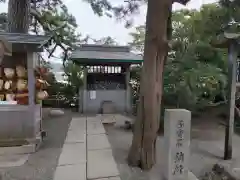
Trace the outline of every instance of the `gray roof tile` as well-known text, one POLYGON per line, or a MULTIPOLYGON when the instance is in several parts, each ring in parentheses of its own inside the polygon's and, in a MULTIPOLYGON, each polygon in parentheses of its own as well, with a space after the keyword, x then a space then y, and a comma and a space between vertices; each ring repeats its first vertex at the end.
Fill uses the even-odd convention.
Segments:
POLYGON ((2 36, 4 38, 7 40, 7 41, 13 44, 15 43, 24 44, 33 44, 40 45, 44 44, 48 41, 50 37, 41 35, 34 35, 19 33, 12 33, 0 32, 0 40, 2 36))
POLYGON ((123 61, 129 62, 133 62, 138 61, 138 62, 142 61, 142 56, 134 54, 135 53, 130 52, 130 48, 127 46, 116 46, 96 45, 83 45, 80 47, 72 52, 71 58, 72 60, 76 60, 80 62, 87 62, 87 60, 94 60, 98 61, 110 60, 113 62, 125 62, 123 61))

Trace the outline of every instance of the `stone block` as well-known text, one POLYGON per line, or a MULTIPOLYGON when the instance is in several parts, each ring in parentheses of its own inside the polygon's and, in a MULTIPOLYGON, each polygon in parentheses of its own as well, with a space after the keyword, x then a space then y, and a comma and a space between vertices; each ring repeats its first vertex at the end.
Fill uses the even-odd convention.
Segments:
POLYGON ((0 156, 4 155, 17 154, 25 154, 34 153, 36 150, 36 145, 34 144, 28 144, 30 145, 25 145, 13 147, 0 147, 0 156))

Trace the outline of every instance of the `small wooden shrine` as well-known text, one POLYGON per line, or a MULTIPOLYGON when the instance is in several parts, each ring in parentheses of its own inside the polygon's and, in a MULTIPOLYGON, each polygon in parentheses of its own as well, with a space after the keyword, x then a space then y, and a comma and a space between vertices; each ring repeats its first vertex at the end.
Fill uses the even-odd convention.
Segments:
POLYGON ((82 45, 72 53, 71 59, 77 64, 84 67, 84 83, 83 87, 79 91, 79 111, 83 113, 104 113, 131 112, 131 88, 129 84, 130 80, 130 64, 141 64, 143 61, 142 56, 130 52, 130 47, 126 46, 118 46, 96 45, 82 45))
POLYGON ((31 145, 34 147, 41 142, 42 138, 41 134, 42 128, 41 123, 42 119, 41 110, 41 100, 47 97, 47 93, 46 89, 48 85, 44 79, 45 71, 40 65, 40 58, 38 53, 43 51, 43 45, 48 42, 49 37, 36 35, 13 33, 8 33, 0 32, 0 50, 3 46, 5 52, 9 51, 10 53, 4 53, 5 55, 0 63, 0 118, 0 146, 14 146, 31 145))

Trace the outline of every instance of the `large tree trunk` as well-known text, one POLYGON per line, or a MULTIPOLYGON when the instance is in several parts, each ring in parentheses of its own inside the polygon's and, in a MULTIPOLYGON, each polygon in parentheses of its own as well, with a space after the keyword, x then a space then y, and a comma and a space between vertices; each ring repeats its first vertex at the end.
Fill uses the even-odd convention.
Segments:
POLYGON ((30 18, 30 0, 9 0, 8 5, 8 32, 15 33, 28 33, 30 18))
MULTIPOLYGON (((8 5, 8 22, 7 31, 11 33, 28 33, 30 20, 30 0, 9 0, 8 5)), ((6 67, 15 68, 16 64, 26 64, 27 53, 17 53, 13 52, 11 57, 8 57, 8 56, 4 58, 1 65, 4 67, 6 67), (20 62, 23 61, 25 62, 20 62)))
POLYGON ((172 0, 148 0, 148 7, 146 23, 146 31, 144 53, 144 63, 142 72, 141 76, 140 93, 140 103, 138 108, 138 112, 137 119, 135 122, 134 133, 132 143, 129 154, 128 159, 129 164, 135 166, 139 166, 143 169, 150 169, 155 164, 156 160, 156 143, 157 133, 159 126, 160 115, 160 111, 162 92, 162 80, 165 55, 168 50, 167 29, 168 20, 170 12, 169 9, 172 5, 172 0))

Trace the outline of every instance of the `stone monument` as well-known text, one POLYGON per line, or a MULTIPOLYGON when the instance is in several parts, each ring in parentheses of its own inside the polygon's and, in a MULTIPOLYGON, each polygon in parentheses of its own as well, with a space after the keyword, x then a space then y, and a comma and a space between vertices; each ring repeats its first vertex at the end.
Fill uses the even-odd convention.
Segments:
POLYGON ((164 178, 168 180, 188 180, 188 174, 189 174, 188 170, 189 164, 188 164, 190 152, 190 141, 191 119, 191 112, 187 110, 183 109, 166 109, 165 111, 164 124, 164 144, 166 156, 165 162, 164 178))

